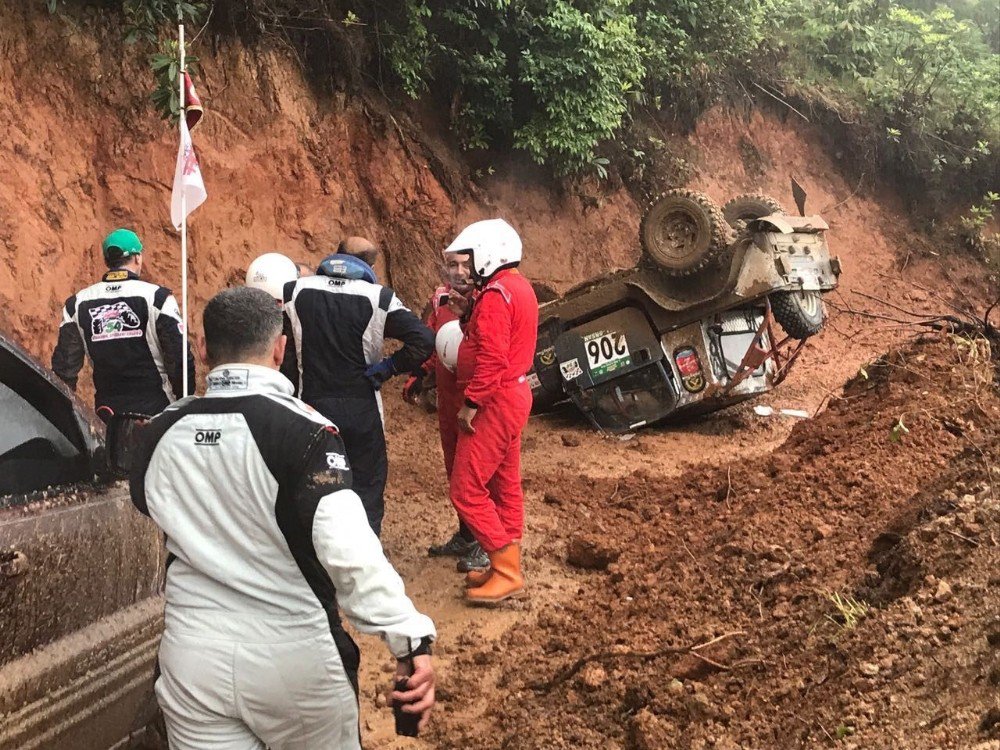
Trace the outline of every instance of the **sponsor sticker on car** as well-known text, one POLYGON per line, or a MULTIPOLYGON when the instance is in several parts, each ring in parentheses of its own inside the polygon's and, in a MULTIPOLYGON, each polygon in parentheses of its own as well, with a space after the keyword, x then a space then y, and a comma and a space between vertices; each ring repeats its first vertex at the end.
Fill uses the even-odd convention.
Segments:
POLYGON ((689 393, 698 393, 705 388, 706 382, 698 354, 693 347, 681 347, 674 352, 674 359, 681 376, 683 386, 689 393))
POLYGON ((625 333, 602 331, 589 334, 583 338, 587 359, 588 369, 592 377, 600 377, 624 368, 631 364, 631 358, 625 333))
POLYGON ((560 364, 560 370, 564 379, 568 381, 574 380, 584 373, 577 358, 574 358, 560 364))

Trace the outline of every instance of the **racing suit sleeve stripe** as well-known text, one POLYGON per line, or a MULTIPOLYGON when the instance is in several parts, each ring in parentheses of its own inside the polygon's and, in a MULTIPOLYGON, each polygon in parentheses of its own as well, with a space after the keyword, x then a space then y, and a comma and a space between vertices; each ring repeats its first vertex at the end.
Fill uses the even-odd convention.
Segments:
POLYGON ((388 287, 382 287, 379 294, 379 308, 385 311, 389 311, 392 305, 393 298, 395 297, 394 291, 388 287))
POLYGON ((156 309, 155 329, 160 345, 165 370, 175 397, 180 398, 194 393, 195 381, 195 371, 193 355, 189 347, 184 357, 184 338, 181 332, 182 323, 176 301, 167 289, 161 288, 154 293, 154 305, 156 309), (183 393, 183 363, 186 358, 188 368, 189 386, 187 395, 183 393), (156 301, 162 292, 163 301, 157 305, 156 301))
POLYGON ((321 498, 313 520, 312 539, 319 559, 329 575, 337 591, 337 602, 349 622, 360 632, 383 637, 395 658, 404 658, 421 638, 428 637, 433 640, 436 636, 434 624, 427 616, 419 613, 406 595, 403 581, 385 557, 380 543, 371 528, 360 499, 353 490, 341 490, 321 498))
POLYGON ((420 373, 422 365, 434 350, 434 334, 414 313, 404 307, 389 311, 385 319, 384 336, 404 342, 402 347, 392 357, 394 368, 397 373, 407 372, 420 373))
POLYGON ((486 404, 499 387, 508 368, 508 355, 510 348, 511 320, 511 311, 502 294, 492 289, 487 289, 476 303, 476 331, 478 347, 473 375, 463 394, 466 399, 480 406, 486 404))
POLYGON ((77 317, 76 297, 72 296, 65 302, 57 343, 52 356, 52 368, 56 375, 68 385, 72 390, 76 390, 79 373, 84 363, 85 347, 76 321, 77 317))
POLYGON ((324 426, 314 433, 304 452, 295 445, 301 429, 289 434, 283 442, 283 453, 302 457, 285 465, 285 486, 294 486, 294 503, 298 516, 294 521, 288 517, 288 503, 283 500, 285 490, 279 490, 278 521, 303 574, 321 601, 335 593, 337 603, 347 619, 361 632, 382 635, 396 657, 404 657, 421 638, 435 635, 433 623, 417 611, 405 593, 403 582, 386 559, 358 496, 351 488, 351 474, 343 442, 333 426, 324 426), (315 574, 325 572, 324 581, 315 574))

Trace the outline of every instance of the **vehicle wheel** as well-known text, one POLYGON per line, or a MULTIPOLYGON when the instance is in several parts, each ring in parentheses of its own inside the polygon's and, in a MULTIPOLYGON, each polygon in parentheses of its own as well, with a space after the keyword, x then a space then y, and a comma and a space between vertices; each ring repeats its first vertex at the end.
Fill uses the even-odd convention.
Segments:
POLYGON ((726 203, 722 209, 725 219, 735 232, 742 232, 749 221, 776 213, 785 214, 785 210, 777 200, 767 195, 761 194, 745 194, 736 197, 726 203))
POLYGON ((825 322, 825 310, 820 291, 803 291, 774 292, 770 297, 772 311, 775 319, 789 336, 798 339, 804 339, 821 332, 825 322))
POLYGON ((704 194, 687 190, 672 190, 660 196, 648 209, 640 226, 640 237, 642 245, 652 260, 668 275, 683 276, 698 271, 726 250, 732 239, 732 234, 717 204, 704 194))

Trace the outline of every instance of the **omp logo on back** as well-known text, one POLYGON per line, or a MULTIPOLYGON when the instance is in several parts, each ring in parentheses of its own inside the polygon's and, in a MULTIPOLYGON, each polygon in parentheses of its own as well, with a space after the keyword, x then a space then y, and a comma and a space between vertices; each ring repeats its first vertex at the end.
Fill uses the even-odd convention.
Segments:
POLYGON ((328 469, 344 471, 348 470, 348 465, 346 457, 342 454, 334 452, 327 452, 326 457, 328 469))
POLYGON ((90 309, 92 341, 101 341, 125 338, 142 337, 144 333, 141 328, 141 320, 125 301, 118 302, 99 306, 90 309))
POLYGON ((220 429, 198 429, 195 433, 195 445, 204 446, 217 446, 221 440, 222 432, 220 429))

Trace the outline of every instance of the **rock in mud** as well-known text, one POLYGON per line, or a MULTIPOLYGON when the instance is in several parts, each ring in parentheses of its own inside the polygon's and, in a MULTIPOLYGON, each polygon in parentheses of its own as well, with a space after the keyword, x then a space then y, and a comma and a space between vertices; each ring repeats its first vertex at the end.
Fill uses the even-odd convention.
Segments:
POLYGON ((657 716, 650 711, 644 708, 631 719, 629 727, 630 741, 630 747, 636 750, 660 750, 670 746, 674 736, 674 729, 673 725, 657 716))
POLYGON ((607 679, 607 673, 603 666, 597 663, 591 663, 584 666, 581 670, 579 679, 584 688, 590 691, 596 690, 606 683, 607 679))
POLYGON ((695 692, 684 699, 684 706, 691 719, 698 721, 705 721, 716 717, 716 710, 712 703, 707 696, 699 692, 695 692))
POLYGON ((577 436, 567 433, 561 434, 561 441, 564 446, 569 447, 578 447, 580 444, 580 440, 577 436))
POLYGON ((859 668, 862 674, 868 677, 873 677, 878 675, 880 671, 880 667, 876 664, 868 662, 862 662, 859 668))
POLYGON ((952 598, 952 587, 946 582, 948 581, 940 580, 934 595, 934 601, 937 603, 944 603, 948 601, 952 598))
POLYGON ((608 541, 592 535, 577 535, 569 540, 567 555, 567 562, 576 567, 591 570, 605 570, 611 564, 617 561, 621 553, 619 549, 612 547, 608 541))

